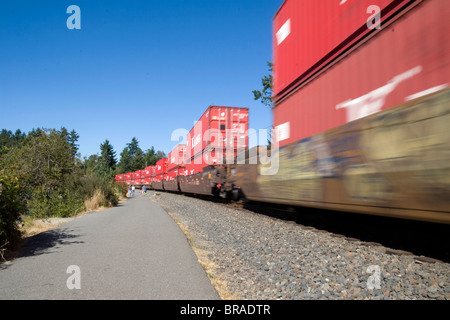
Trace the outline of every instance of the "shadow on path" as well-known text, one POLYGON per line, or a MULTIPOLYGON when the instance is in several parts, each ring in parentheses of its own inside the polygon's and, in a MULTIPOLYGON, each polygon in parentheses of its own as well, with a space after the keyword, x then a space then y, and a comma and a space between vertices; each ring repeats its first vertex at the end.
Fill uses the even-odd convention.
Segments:
MULTIPOLYGON (((64 245, 80 243, 84 243, 84 241, 78 241, 77 238, 81 235, 74 234, 74 230, 71 228, 55 228, 24 239, 16 250, 8 255, 8 259, 12 262, 15 259, 25 257, 35 256, 57 252, 57 249, 64 245)), ((1 263, 0 266, 0 270, 8 268, 12 263, 1 263)))

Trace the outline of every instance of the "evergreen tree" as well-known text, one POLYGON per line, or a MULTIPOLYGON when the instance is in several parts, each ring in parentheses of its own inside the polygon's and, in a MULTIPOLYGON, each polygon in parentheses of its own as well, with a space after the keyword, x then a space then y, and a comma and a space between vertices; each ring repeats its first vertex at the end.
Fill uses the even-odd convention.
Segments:
POLYGON ((121 159, 119 163, 119 171, 122 173, 133 172, 140 169, 144 169, 145 165, 145 159, 144 154, 142 150, 139 146, 138 140, 134 136, 129 144, 125 147, 121 154, 121 159))
POLYGON ((100 157, 107 167, 111 172, 115 170, 116 168, 117 162, 116 157, 116 153, 113 148, 114 147, 110 144, 109 140, 105 140, 105 142, 100 145, 101 153, 100 157))
POLYGON ((70 132, 64 127, 62 127, 60 131, 61 134, 64 138, 69 146, 70 150, 70 157, 75 161, 78 150, 79 145, 77 143, 79 136, 76 132, 77 131, 73 130, 70 132))

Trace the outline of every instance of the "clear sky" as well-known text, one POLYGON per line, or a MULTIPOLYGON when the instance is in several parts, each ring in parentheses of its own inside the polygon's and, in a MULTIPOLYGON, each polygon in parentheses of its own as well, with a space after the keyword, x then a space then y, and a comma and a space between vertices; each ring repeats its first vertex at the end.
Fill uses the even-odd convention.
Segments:
POLYGON ((257 130, 270 127, 272 120, 271 110, 253 98, 252 90, 261 88, 261 78, 268 73, 267 61, 272 61, 272 19, 283 0, 120 0, 43 0, 37 1, 1 0, 0 13, 0 129, 29 131, 33 128, 65 128, 78 131, 81 156, 87 156, 100 152, 99 146, 106 138, 110 141, 118 155, 132 138, 136 137, 144 151, 152 146, 168 154, 177 142, 171 141, 171 133, 180 127, 190 130, 209 105, 248 107, 250 111, 250 127, 257 130), (71 15, 66 12, 69 5, 77 5, 81 11, 81 29, 68 30, 66 22, 71 15))

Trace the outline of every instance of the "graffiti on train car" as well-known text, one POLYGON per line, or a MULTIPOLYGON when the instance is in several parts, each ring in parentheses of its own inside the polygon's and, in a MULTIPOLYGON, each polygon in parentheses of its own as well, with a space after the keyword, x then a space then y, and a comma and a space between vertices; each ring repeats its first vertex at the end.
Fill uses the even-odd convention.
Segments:
MULTIPOLYGON (((262 196, 273 197, 280 197, 294 200, 301 199, 307 201, 322 201, 321 175, 317 168, 317 159, 314 150, 314 144, 312 139, 306 139, 301 141, 285 146, 277 150, 272 150, 272 157, 277 156, 273 153, 278 152, 279 165, 279 169, 277 173, 273 175, 263 175, 259 174, 257 178, 258 187, 262 196), (277 192, 275 195, 273 191, 274 187, 277 192)), ((265 164, 259 164, 259 172, 264 169, 265 164)))
POLYGON ((450 103, 450 95, 448 91, 410 106, 392 110, 382 116, 374 116, 364 132, 363 144, 367 158, 389 176, 396 172, 394 181, 398 188, 407 190, 418 194, 447 192, 450 188, 450 135, 450 114, 448 110, 450 103))

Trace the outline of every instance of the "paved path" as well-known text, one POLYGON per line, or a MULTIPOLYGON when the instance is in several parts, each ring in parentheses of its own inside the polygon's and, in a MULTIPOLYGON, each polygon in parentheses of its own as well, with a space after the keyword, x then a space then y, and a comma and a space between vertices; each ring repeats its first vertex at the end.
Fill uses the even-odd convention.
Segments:
POLYGON ((29 238, 22 249, 20 256, 8 264, 0 264, 0 299, 129 299, 202 300, 211 299, 218 300, 219 296, 213 287, 182 232, 165 211, 147 197, 136 197, 125 202, 117 207, 100 212, 90 213, 56 228, 29 238), (68 269, 75 265, 80 269, 68 269), (75 288, 70 291, 68 285, 75 288), (79 283, 81 289, 76 288, 79 283))

